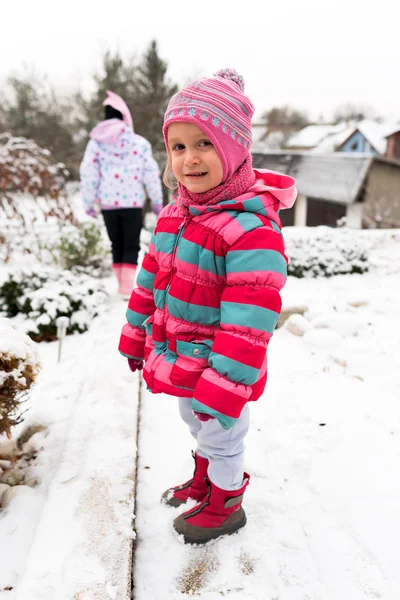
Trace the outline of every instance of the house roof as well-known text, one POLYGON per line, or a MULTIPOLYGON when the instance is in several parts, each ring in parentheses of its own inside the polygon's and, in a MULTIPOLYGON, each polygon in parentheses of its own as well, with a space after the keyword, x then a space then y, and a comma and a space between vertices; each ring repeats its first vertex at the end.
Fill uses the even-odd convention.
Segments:
POLYGON ((385 136, 386 139, 392 135, 398 133, 400 133, 400 124, 397 124, 395 127, 388 131, 388 132, 385 136))
POLYGON ((252 128, 252 145, 254 146, 258 145, 267 134, 267 127, 265 123, 253 123, 252 128))
POLYGON ((267 152, 280 149, 288 135, 286 132, 279 130, 269 132, 266 123, 253 123, 252 130, 252 148, 254 152, 267 152))
POLYGON ((352 135, 354 131, 354 127, 350 126, 344 125, 344 127, 337 130, 333 130, 314 148, 309 151, 313 152, 320 153, 325 153, 334 152, 352 135))
POLYGON ((326 152, 333 152, 341 148, 348 139, 357 131, 362 134, 376 151, 378 154, 383 155, 386 149, 386 136, 400 129, 400 125, 392 122, 387 122, 379 123, 369 119, 358 122, 342 122, 335 125, 310 125, 304 128, 299 132, 290 137, 286 144, 286 149, 296 149, 294 148, 308 149, 319 153, 326 152))
POLYGON ((270 153, 253 153, 253 168, 262 168, 274 171, 278 171, 292 176, 296 179, 298 192, 306 196, 347 205, 353 203, 359 196, 369 169, 374 157, 369 154, 359 154, 342 153, 320 154, 305 152, 287 152, 283 151, 270 153))
POLYGON ((341 123, 337 125, 308 125, 301 130, 290 137, 286 144, 287 149, 298 148, 311 149, 317 147, 327 136, 341 131, 348 126, 341 123))
POLYGON ((375 121, 364 119, 366 120, 361 121, 355 126, 350 134, 343 142, 340 147, 357 131, 359 131, 376 151, 380 155, 385 154, 387 142, 385 138, 388 132, 392 130, 393 126, 393 123, 383 122, 385 123, 379 123, 375 121))

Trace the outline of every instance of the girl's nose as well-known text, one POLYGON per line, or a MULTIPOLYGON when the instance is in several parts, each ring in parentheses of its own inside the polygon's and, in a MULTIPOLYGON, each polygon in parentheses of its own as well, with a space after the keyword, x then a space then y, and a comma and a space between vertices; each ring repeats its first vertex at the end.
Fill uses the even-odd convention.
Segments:
POLYGON ((200 159, 197 153, 193 151, 188 150, 185 156, 185 161, 186 165, 190 166, 191 165, 198 164, 200 163, 200 159))

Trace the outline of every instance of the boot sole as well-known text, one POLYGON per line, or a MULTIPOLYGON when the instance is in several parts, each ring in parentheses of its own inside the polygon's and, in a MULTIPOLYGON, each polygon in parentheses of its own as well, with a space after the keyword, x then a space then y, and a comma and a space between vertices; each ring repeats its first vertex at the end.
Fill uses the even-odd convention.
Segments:
POLYGON ((186 500, 180 500, 174 497, 168 498, 168 496, 166 492, 164 496, 164 493, 161 498, 161 503, 167 506, 169 506, 175 508, 179 507, 186 503, 186 500))
POLYGON ((177 517, 174 522, 174 527, 177 532, 183 536, 185 544, 194 544, 199 545, 204 544, 221 536, 226 535, 232 535, 246 525, 247 519, 245 512, 242 508, 240 510, 241 514, 238 521, 233 524, 228 524, 224 523, 221 527, 215 529, 207 528, 194 527, 184 521, 181 517, 177 517), (175 527, 175 523, 179 524, 182 520, 183 529, 189 529, 189 531, 180 531, 175 527))

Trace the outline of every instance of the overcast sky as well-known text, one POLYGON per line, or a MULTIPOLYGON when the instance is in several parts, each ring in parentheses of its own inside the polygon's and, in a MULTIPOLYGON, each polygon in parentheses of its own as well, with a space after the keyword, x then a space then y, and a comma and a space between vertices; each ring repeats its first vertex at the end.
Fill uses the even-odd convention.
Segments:
POLYGON ((100 64, 101 52, 108 48, 119 49, 123 54, 142 53, 152 38, 158 39, 161 57, 169 63, 169 76, 179 84, 201 75, 210 75, 219 68, 234 67, 244 76, 247 92, 255 104, 257 116, 272 106, 286 104, 307 111, 310 117, 316 119, 322 113, 329 118, 337 106, 346 103, 372 107, 380 115, 400 119, 400 2, 396 0, 324 0, 199 0, 195 2, 176 0, 109 0, 105 2, 90 0, 69 0, 63 3, 52 0, 9 0, 1 2, 0 79, 3 83, 8 74, 20 71, 24 62, 41 74, 46 74, 54 84, 64 89, 80 87, 90 89, 90 75, 100 64))

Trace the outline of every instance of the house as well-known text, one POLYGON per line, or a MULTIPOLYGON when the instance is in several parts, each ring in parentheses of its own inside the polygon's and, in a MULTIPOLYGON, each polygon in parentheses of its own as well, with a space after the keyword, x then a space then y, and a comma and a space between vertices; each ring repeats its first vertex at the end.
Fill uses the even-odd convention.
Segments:
POLYGON ((269 128, 268 127, 265 121, 263 122, 253 122, 252 127, 252 149, 256 152, 266 152, 280 149, 280 148, 284 147, 287 141, 295 132, 294 126, 286 126, 280 127, 276 126, 269 128))
POLYGON ((293 208, 280 213, 283 225, 310 226, 324 225, 335 226, 339 220, 346 218, 347 225, 354 228, 369 227, 400 227, 400 162, 394 161, 371 154, 362 154, 341 152, 321 154, 306 152, 293 152, 282 151, 276 152, 253 153, 253 168, 261 168, 284 173, 295 177, 297 182, 298 197, 293 208))
MULTIPOLYGON (((333 136, 341 135, 340 141, 343 139, 343 132, 350 132, 347 124, 343 123, 336 124, 338 125, 320 124, 308 125, 290 137, 285 144, 285 149, 293 151, 309 151, 317 149, 324 141, 333 136)), ((329 146, 325 151, 334 151, 334 149, 329 146)))
POLYGON ((312 152, 321 153, 329 152, 364 153, 380 156, 385 156, 387 145, 386 135, 394 130, 399 130, 400 126, 387 122, 380 123, 376 121, 366 119, 359 122, 342 122, 335 125, 309 125, 289 138, 285 145, 285 149, 291 150, 307 150, 312 152))
POLYGON ((340 152, 363 152, 381 156, 385 154, 387 144, 385 136, 390 126, 386 123, 380 123, 369 120, 364 120, 358 123, 350 135, 338 146, 337 151, 340 152))
POLYGON ((386 152, 385 156, 390 159, 396 160, 400 160, 400 125, 396 127, 386 135, 386 139, 387 143, 386 148, 386 152))

